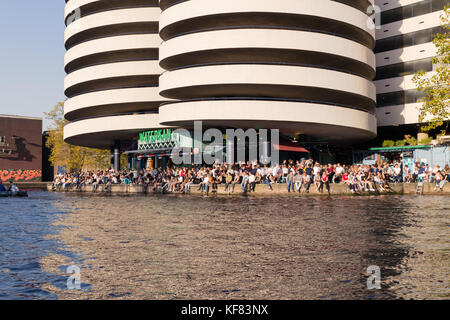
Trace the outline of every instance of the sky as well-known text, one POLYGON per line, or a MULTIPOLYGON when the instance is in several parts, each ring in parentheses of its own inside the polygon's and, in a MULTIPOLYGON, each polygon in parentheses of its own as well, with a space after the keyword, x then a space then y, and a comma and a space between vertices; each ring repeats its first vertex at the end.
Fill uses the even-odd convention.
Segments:
MULTIPOLYGON (((0 114, 28 116, 44 118, 44 114, 60 101, 64 101, 63 84, 65 74, 63 68, 64 50, 64 0, 16 0, 10 1, 2 0, 0 14, 0 114)), ((44 131, 48 125, 48 121, 44 120, 44 131)))

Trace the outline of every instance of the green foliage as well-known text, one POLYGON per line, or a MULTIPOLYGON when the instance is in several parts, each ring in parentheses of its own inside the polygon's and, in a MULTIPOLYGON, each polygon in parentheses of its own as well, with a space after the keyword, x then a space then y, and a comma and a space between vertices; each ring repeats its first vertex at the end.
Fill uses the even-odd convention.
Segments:
POLYGON ((420 145, 426 145, 430 144, 433 139, 432 137, 426 137, 428 138, 424 138, 421 140, 419 142, 420 145))
POLYGON ((51 150, 50 158, 49 159, 52 165, 65 167, 69 171, 78 171, 82 169, 102 169, 110 167, 110 152, 107 150, 102 150, 82 147, 68 144, 64 142, 64 137, 63 130, 68 121, 64 119, 64 103, 58 103, 51 111, 45 114, 47 119, 51 121, 50 127, 48 129, 48 137, 45 145, 51 150))
POLYGON ((417 145, 417 139, 414 137, 410 135, 406 135, 404 136, 406 144, 411 145, 409 146, 413 146, 417 145))
POLYGON ((404 139, 400 140, 395 141, 395 146, 405 146, 406 144, 406 140, 404 139))
POLYGON ((395 144, 396 143, 392 140, 384 140, 382 144, 382 147, 393 147, 395 144))
MULTIPOLYGON (((449 22, 450 8, 448 4, 444 9, 444 13, 441 17, 443 33, 435 35, 433 42, 437 49, 437 56, 432 60, 435 71, 433 74, 428 74, 424 71, 420 71, 413 76, 413 81, 416 85, 417 89, 423 93, 424 97, 421 101, 423 103, 419 109, 419 123, 422 123, 421 129, 425 132, 441 127, 445 124, 447 127, 450 116, 450 108, 449 104, 450 98, 450 30, 449 22)), ((447 128, 445 127, 440 132, 446 132, 447 128)))

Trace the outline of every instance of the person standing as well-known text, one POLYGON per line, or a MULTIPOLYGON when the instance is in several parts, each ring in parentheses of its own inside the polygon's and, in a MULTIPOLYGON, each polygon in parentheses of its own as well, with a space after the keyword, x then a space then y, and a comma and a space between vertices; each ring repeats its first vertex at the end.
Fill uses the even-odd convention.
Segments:
POLYGON ((241 184, 242 192, 245 193, 247 192, 247 190, 249 178, 248 174, 246 170, 244 170, 242 176, 242 180, 241 184))
POLYGON ((256 179, 255 176, 252 171, 249 173, 248 180, 248 188, 250 192, 255 190, 256 179))
POLYGON ((288 193, 292 189, 293 192, 295 192, 294 185, 294 176, 292 171, 291 171, 287 174, 286 178, 288 193))
POLYGON ((233 177, 230 170, 228 170, 225 178, 225 190, 223 191, 228 192, 229 192, 229 190, 231 186, 232 180, 233 182, 233 177))
POLYGON ((300 172, 301 171, 298 171, 294 178, 295 186, 296 191, 300 193, 301 191, 302 186, 303 182, 303 178, 300 172))

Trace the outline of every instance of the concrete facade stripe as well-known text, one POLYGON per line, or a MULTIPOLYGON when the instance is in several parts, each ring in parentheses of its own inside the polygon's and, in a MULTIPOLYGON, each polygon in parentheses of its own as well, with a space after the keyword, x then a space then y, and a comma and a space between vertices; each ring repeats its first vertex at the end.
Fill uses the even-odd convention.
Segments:
MULTIPOLYGON (((375 1, 376 0, 342 0, 338 2, 343 2, 349 5, 356 5, 358 6, 365 12, 367 8, 371 5, 374 5, 375 1), (357 2, 356 4, 354 3, 357 2)), ((191 1, 189 0, 160 0, 160 6, 163 10, 166 9, 171 6, 179 3, 185 1, 191 1)))
POLYGON ((93 3, 96 2, 100 2, 100 0, 70 0, 66 3, 64 15, 64 19, 68 19, 66 18, 75 10, 87 4, 93 3))
POLYGON ((64 128, 64 140, 69 143, 79 145, 101 148, 109 148, 110 142, 116 139, 130 139, 136 137, 139 132, 145 131, 151 129, 156 129, 169 128, 160 124, 158 114, 139 114, 137 115, 127 115, 93 118, 69 123, 64 128))
MULTIPOLYGON (((197 33, 181 36, 162 43, 160 50, 160 60, 178 55, 205 50, 244 48, 262 48, 300 50, 312 51, 326 53, 350 58, 366 64, 375 70, 375 57, 373 51, 364 46, 351 40, 331 35, 304 31, 284 30, 239 29, 237 30, 225 30, 213 31, 205 33, 197 33)), ((186 64, 190 64, 187 60, 186 64)))
POLYGON ((102 27, 117 24, 158 21, 161 10, 158 8, 149 7, 151 8, 138 8, 114 10, 89 15, 75 21, 65 29, 64 40, 66 44, 68 39, 74 35, 83 31, 98 27, 102 27))
POLYGON ((209 16, 221 14, 233 14, 251 12, 258 12, 272 14, 276 15, 280 13, 291 14, 308 15, 338 21, 344 21, 364 31, 375 38, 375 33, 374 29, 368 27, 372 25, 368 20, 367 14, 347 5, 337 2, 326 0, 283 0, 282 5, 278 1, 268 0, 248 0, 244 1, 240 0, 215 1, 207 0, 196 0, 192 1, 183 2, 173 6, 162 12, 160 22, 160 30, 179 21, 191 19, 196 17, 209 16))
MULTIPOLYGON (((353 128, 365 132, 366 136, 376 137, 376 117, 366 112, 334 106, 307 103, 275 101, 236 100, 216 101, 189 101, 165 104, 159 108, 160 123, 170 125, 179 125, 195 121, 226 121, 230 122, 237 121, 248 121, 252 126, 264 128, 277 128, 289 132, 293 129, 306 134, 310 133, 308 124, 318 124, 322 131, 313 133, 328 138, 334 133, 326 130, 333 126, 342 128, 340 134, 345 135, 344 127, 353 128)), ((338 141, 340 136, 335 136, 336 137, 338 141)))
POLYGON ((135 62, 122 62, 98 65, 81 69, 73 72, 67 75, 64 82, 64 91, 71 87, 78 84, 94 80, 118 77, 142 75, 158 75, 163 71, 159 66, 158 61, 139 61, 135 62))
POLYGON ((69 63, 77 59, 94 54, 124 50, 148 48, 158 48, 161 42, 159 35, 155 34, 138 34, 136 35, 127 35, 103 38, 89 41, 79 44, 69 49, 66 53, 64 59, 64 63, 65 67, 69 63))
POLYGON ((376 89, 372 82, 357 76, 337 71, 315 68, 292 66, 256 65, 224 65, 222 66, 211 66, 183 69, 167 72, 161 75, 160 80, 160 87, 161 93, 164 97, 164 91, 179 88, 207 85, 236 84, 263 84, 280 85, 303 86, 324 88, 357 94, 376 101, 376 89))
POLYGON ((88 108, 94 108, 103 105, 133 103, 138 103, 154 101, 166 101, 167 99, 162 98, 159 94, 159 89, 156 87, 146 87, 142 88, 132 88, 108 90, 83 94, 74 97, 67 100, 64 104, 64 110, 65 114, 81 109, 88 108))

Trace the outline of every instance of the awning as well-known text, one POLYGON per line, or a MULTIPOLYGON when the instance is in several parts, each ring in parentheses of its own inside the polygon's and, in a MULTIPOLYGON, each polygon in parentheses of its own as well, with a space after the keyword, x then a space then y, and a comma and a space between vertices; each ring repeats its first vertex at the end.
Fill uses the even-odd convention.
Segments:
POLYGON ((300 147, 296 144, 289 141, 284 141, 279 145, 275 144, 273 145, 275 150, 283 151, 298 152, 308 153, 310 152, 306 149, 302 147, 300 147))
POLYGON ((407 150, 424 149, 428 149, 432 147, 428 145, 417 145, 415 146, 405 146, 385 147, 371 148, 368 150, 372 151, 387 152, 399 152, 407 150))
POLYGON ((168 149, 167 148, 163 149, 159 149, 143 150, 133 150, 122 152, 125 154, 131 154, 152 155, 164 153, 171 153, 172 149, 168 149))

